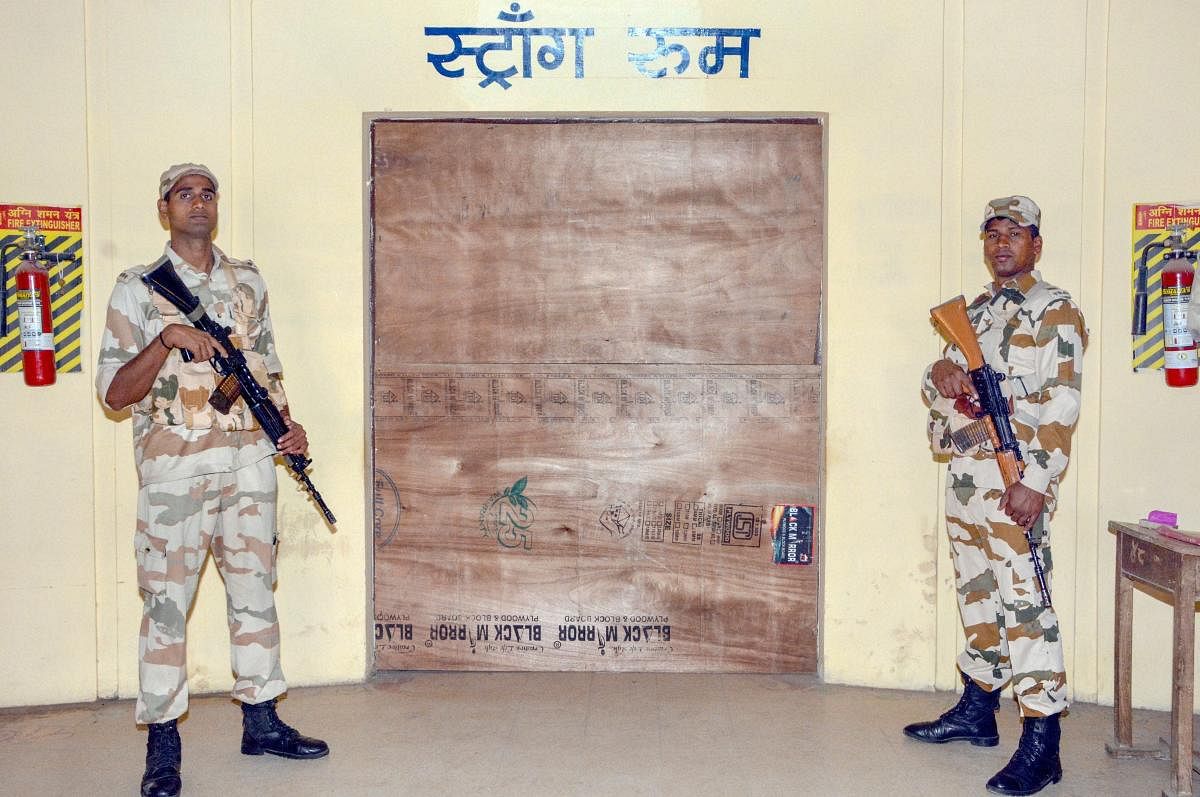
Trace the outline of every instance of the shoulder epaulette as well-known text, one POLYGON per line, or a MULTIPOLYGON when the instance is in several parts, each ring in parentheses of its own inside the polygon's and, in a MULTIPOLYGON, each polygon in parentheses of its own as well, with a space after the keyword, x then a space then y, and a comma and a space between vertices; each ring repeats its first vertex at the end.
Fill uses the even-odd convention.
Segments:
POLYGON ((1038 318, 1053 304, 1060 301, 1072 302, 1069 292, 1044 281, 1038 281, 1026 295, 1021 310, 1033 318, 1038 318))
POLYGON ((255 263, 251 260, 247 259, 243 260, 230 257, 228 255, 224 255, 225 260, 233 267, 238 268, 243 268, 257 272, 258 269, 255 263))
POLYGON ((149 268, 147 265, 138 265, 129 268, 121 272, 117 277, 117 282, 122 283, 127 283, 133 281, 140 281, 141 277, 146 273, 149 268))

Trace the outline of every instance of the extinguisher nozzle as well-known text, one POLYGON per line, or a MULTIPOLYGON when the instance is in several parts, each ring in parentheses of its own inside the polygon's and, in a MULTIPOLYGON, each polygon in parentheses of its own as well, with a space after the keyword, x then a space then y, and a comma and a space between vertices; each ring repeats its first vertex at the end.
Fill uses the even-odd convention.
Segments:
POLYGON ((1147 296, 1143 293, 1139 293, 1135 295, 1133 316, 1132 331, 1132 335, 1142 335, 1146 334, 1147 322, 1147 296))

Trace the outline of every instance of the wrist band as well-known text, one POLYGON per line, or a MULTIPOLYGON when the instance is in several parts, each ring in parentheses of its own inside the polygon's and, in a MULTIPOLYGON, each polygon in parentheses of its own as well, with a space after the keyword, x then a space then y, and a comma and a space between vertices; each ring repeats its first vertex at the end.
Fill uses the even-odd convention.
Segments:
POLYGON ((171 350, 171 347, 165 343, 165 342, 162 338, 162 331, 156 338, 163 347, 169 351, 171 350))

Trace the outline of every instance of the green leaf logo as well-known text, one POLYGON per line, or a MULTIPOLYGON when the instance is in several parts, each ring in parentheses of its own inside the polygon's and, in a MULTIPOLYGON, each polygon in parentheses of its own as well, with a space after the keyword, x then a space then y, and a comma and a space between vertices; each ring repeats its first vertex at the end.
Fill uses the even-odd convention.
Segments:
POLYGON ((535 503, 522 493, 528 481, 528 476, 521 478, 510 487, 506 488, 501 496, 507 498, 510 504, 526 510, 535 503))

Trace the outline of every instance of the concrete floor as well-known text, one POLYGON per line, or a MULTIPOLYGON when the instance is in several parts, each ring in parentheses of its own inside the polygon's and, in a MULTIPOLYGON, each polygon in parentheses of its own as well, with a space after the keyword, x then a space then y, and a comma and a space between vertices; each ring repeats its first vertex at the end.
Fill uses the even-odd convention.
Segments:
MULTIPOLYGON (((1014 703, 1002 701, 999 748, 977 748, 964 743, 931 746, 904 739, 899 730, 908 722, 933 718, 955 701, 952 694, 891 691, 831 686, 805 676, 534 673, 384 674, 367 684, 293 690, 280 705, 280 715, 303 732, 329 741, 332 755, 314 762, 240 755, 240 713, 227 696, 194 697, 189 717, 182 723, 184 795, 238 796, 507 794, 536 795, 983 795, 985 781, 1008 761, 1020 732, 1014 703)), ((131 701, 104 701, 80 706, 0 710, 0 795, 136 795, 143 765, 146 734, 133 724, 131 701)), ((1111 708, 1078 703, 1063 721, 1064 780, 1043 795, 1158 795, 1168 782, 1167 761, 1108 759, 1103 746, 1111 737, 1111 708)), ((1166 733, 1169 717, 1165 712, 1135 712, 1135 742, 1143 743, 1166 733)))

